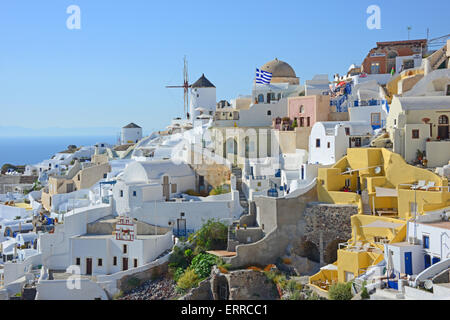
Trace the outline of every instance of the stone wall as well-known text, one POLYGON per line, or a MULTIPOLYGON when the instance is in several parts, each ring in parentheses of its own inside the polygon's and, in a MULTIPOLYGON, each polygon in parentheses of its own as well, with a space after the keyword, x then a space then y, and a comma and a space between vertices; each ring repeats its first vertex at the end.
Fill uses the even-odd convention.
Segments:
POLYGON ((252 265, 264 266, 271 263, 275 263, 276 259, 285 255, 296 254, 310 259, 321 264, 330 263, 335 261, 338 243, 346 241, 351 238, 351 222, 350 217, 358 211, 357 206, 340 205, 317 203, 317 188, 315 187, 295 198, 282 198, 256 197, 255 202, 258 210, 257 219, 259 225, 265 233, 265 237, 256 242, 248 244, 240 244, 236 246, 236 256, 224 259, 235 268, 246 267, 252 265))
POLYGON ((275 284, 267 278, 263 272, 251 270, 238 270, 224 275, 228 279, 229 295, 229 300, 274 300, 280 297, 279 296, 275 284))
POLYGON ((123 277, 117 280, 117 286, 122 292, 126 292, 132 289, 136 286, 135 281, 129 281, 133 278, 138 279, 140 284, 144 283, 145 281, 157 278, 163 274, 167 273, 168 269, 168 262, 163 263, 163 264, 155 266, 144 271, 135 273, 130 275, 123 276, 123 277))
POLYGON ((298 239, 304 234, 305 226, 304 212, 308 202, 317 201, 317 196, 316 187, 314 187, 300 196, 293 198, 284 198, 256 197, 255 202, 257 209, 257 220, 259 225, 266 233, 264 238, 251 244, 239 245, 236 248, 237 255, 230 258, 225 258, 227 263, 231 263, 234 268, 244 267, 252 265, 266 265, 275 262, 277 258, 284 255, 289 244, 298 239))
POLYGON ((352 234, 351 223, 351 216, 358 213, 358 207, 355 205, 342 205, 318 203, 309 203, 305 211, 305 221, 306 223, 304 235, 301 241, 308 241, 314 244, 322 255, 320 263, 330 263, 334 262, 333 258, 339 242, 344 242, 351 238, 352 234))
POLYGON ((187 294, 179 299, 180 300, 213 300, 213 294, 211 288, 211 282, 210 278, 207 278, 199 283, 199 286, 190 290, 187 294))

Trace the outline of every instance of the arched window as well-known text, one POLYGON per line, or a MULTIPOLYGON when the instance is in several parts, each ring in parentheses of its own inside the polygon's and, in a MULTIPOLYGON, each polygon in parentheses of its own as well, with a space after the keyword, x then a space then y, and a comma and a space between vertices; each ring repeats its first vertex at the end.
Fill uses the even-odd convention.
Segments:
POLYGON ((396 58, 398 55, 395 51, 391 51, 387 54, 387 58, 390 59, 396 58))
POLYGON ((263 103, 264 101, 264 95, 263 94, 259 94, 258 97, 258 103, 263 103))
POLYGON ((441 115, 439 118, 439 124, 449 124, 449 120, 447 116, 445 115, 441 115))
POLYGON ((272 115, 271 114, 271 110, 268 110, 267 113, 268 116, 272 115))
POLYGON ((304 113, 304 107, 302 104, 299 109, 299 113, 304 113))

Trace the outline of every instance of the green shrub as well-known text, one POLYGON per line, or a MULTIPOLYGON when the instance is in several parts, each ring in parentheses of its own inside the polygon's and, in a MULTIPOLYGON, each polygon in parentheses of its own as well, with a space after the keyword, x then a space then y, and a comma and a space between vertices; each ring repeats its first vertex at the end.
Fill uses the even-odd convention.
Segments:
POLYGON ((216 256, 206 253, 200 253, 200 254, 194 257, 191 264, 191 267, 201 280, 202 279, 207 277, 210 275, 212 267, 217 264, 218 260, 216 256))
POLYGON ((291 292, 295 292, 296 291, 298 286, 297 287, 297 282, 294 280, 290 280, 288 281, 287 281, 286 285, 286 289, 291 292))
POLYGON ((179 247, 178 246, 174 246, 173 251, 169 259, 169 267, 175 269, 180 268, 185 269, 189 266, 189 262, 185 255, 185 251, 179 247))
POLYGON ((217 220, 213 219, 208 219, 198 231, 194 233, 189 236, 189 241, 195 245, 194 254, 197 254, 209 250, 222 250, 226 249, 228 237, 228 227, 223 223, 217 220))
POLYGON ((296 290, 294 291, 293 291, 289 297, 290 300, 303 300, 303 298, 301 294, 301 291, 297 290, 296 290))
POLYGON ((334 284, 330 287, 329 292, 329 296, 331 300, 350 300, 353 296, 352 292, 351 291, 351 282, 347 282, 349 283, 340 283, 334 284))
POLYGON ((180 277, 177 282, 177 287, 183 291, 186 291, 192 288, 197 286, 199 282, 199 278, 197 274, 191 269, 187 269, 180 277))
POLYGON ((370 297, 370 296, 366 287, 366 282, 365 280, 362 286, 361 295, 362 300, 363 299, 369 299, 370 297))
POLYGON ((186 271, 182 268, 177 268, 173 275, 173 279, 176 283, 184 273, 186 271))

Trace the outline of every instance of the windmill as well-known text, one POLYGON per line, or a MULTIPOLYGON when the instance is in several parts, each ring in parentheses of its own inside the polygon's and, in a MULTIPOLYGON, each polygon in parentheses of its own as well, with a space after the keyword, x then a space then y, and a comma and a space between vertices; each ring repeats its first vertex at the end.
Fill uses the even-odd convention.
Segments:
POLYGON ((191 118, 190 117, 189 113, 187 112, 189 108, 189 100, 188 89, 190 86, 188 76, 188 66, 186 56, 184 56, 184 60, 183 79, 183 85, 179 86, 166 86, 166 88, 184 88, 184 115, 185 113, 187 119, 191 118))

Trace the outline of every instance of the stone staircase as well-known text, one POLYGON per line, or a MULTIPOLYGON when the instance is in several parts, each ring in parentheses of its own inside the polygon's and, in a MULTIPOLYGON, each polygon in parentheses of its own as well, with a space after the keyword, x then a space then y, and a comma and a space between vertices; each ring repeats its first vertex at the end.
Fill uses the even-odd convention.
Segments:
POLYGON ((430 61, 432 70, 435 70, 448 58, 446 54, 447 52, 447 45, 444 45, 444 46, 435 52, 430 56, 427 58, 430 61))
POLYGON ((240 203, 244 210, 244 212, 240 215, 244 215, 248 214, 249 210, 249 206, 248 201, 242 189, 242 169, 236 166, 232 166, 232 174, 235 175, 236 179, 236 186, 239 192, 239 197, 240 203))
POLYGON ((361 198, 363 205, 363 214, 370 215, 372 215, 371 207, 369 203, 369 197, 367 189, 363 191, 362 190, 361 198))

